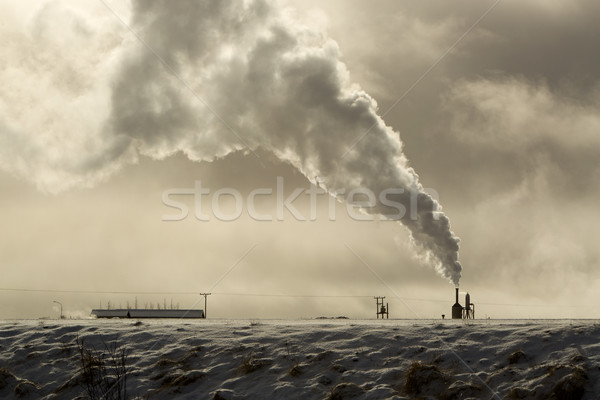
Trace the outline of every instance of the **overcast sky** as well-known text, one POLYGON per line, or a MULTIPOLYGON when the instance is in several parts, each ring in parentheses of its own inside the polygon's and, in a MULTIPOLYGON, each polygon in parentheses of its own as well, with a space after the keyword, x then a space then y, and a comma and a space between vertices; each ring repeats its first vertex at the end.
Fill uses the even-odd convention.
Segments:
MULTIPOLYGON (((68 316, 88 317, 92 307, 132 303, 179 303, 181 307, 204 307, 198 295, 176 293, 210 291, 208 316, 215 318, 289 318, 327 316, 374 318, 374 296, 386 296, 392 318, 439 318, 450 313, 457 278, 462 292, 469 291, 480 318, 597 318, 600 288, 598 232, 600 187, 600 59, 598 55, 600 3, 592 1, 433 1, 429 2, 288 0, 275 5, 268 2, 153 2, 7 2, 0 13, 0 196, 0 261, 3 289, 53 290, 58 292, 0 291, 0 318, 58 316, 57 300, 68 316), (296 189, 313 190, 365 187, 377 194, 391 187, 414 188, 421 194, 418 206, 436 204, 426 192, 438 194, 441 220, 429 221, 430 209, 414 221, 358 221, 342 202, 318 195, 313 221, 300 221, 284 208, 282 221, 277 220, 277 177, 282 178, 285 198, 296 189), (193 188, 197 180, 212 193, 203 197, 203 211, 211 221, 196 219, 193 196, 171 196, 191 210, 182 221, 164 221, 179 211, 162 203, 165 190, 193 188), (227 187, 241 193, 244 213, 233 221, 219 221, 211 207, 214 192, 227 187), (274 193, 256 197, 255 209, 262 215, 271 214, 274 221, 258 221, 247 213, 249 193, 262 187, 274 193), (132 294, 66 293, 61 291, 128 292, 132 294), (460 265, 455 262, 458 237, 460 265), (149 295, 140 292, 175 292, 149 295)), ((306 219, 311 219, 311 197, 303 193, 293 204, 306 219)), ((230 195, 218 202, 224 215, 237 211, 230 195)), ((387 210, 376 206, 366 216, 387 210)))

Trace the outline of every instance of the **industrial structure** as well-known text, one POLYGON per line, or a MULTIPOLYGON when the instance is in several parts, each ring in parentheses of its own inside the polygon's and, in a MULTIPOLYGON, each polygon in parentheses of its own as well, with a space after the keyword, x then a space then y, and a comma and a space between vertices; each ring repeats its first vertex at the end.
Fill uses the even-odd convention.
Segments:
POLYGON ((475 319, 475 306, 474 304, 470 302, 470 296, 468 292, 465 297, 465 306, 463 310, 463 319, 475 319))
POLYGON ((389 319, 389 305, 387 302, 384 306, 383 300, 385 299, 385 296, 381 297, 378 296, 373 298, 376 300, 376 312, 377 318, 378 320, 380 315, 381 315, 381 319, 385 319, 383 318, 389 319))
MULTIPOLYGON (((200 293, 201 296, 204 296, 204 310, 200 309, 179 309, 179 304, 173 305, 172 299, 169 309, 165 298, 162 309, 158 302, 155 309, 151 302, 148 309, 148 302, 144 308, 138 308, 137 296, 133 308, 129 306, 129 301, 125 309, 120 306, 118 308, 111 308, 111 304, 109 301, 107 308, 102 308, 102 302, 99 309, 92 309, 91 314, 98 318, 134 318, 138 319, 145 318, 152 318, 156 319, 165 318, 190 319, 206 319, 207 297, 210 293, 200 293)), ((62 306, 61 311, 62 314, 62 306)))
POLYGON ((452 319, 475 319, 475 305, 470 301, 470 297, 469 293, 466 294, 465 299, 465 308, 459 302, 459 288, 456 288, 456 299, 455 303, 452 307, 452 319))
POLYGON ((198 309, 93 309, 91 314, 99 318, 134 318, 138 319, 145 318, 176 318, 180 319, 199 318, 205 318, 204 310, 198 309))

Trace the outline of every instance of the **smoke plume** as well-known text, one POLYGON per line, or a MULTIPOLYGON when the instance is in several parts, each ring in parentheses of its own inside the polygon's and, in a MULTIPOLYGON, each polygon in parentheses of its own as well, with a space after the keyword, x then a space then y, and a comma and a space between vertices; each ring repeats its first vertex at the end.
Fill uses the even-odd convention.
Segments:
MULTIPOLYGON (((43 191, 58 192, 74 186, 91 185, 117 171, 121 166, 135 161, 140 154, 160 159, 181 151, 194 161, 210 161, 236 151, 253 152, 261 147, 294 166, 312 181, 317 175, 329 189, 366 187, 377 193, 389 188, 402 188, 404 193, 394 195, 409 211, 403 221, 424 259, 457 286, 462 269, 458 259, 458 238, 451 232, 448 218, 441 212, 438 203, 425 191, 403 153, 399 135, 378 116, 376 101, 350 80, 336 43, 314 28, 301 23, 293 11, 267 1, 175 1, 134 1, 127 21, 136 35, 122 27, 109 10, 90 12, 72 9, 65 3, 48 3, 28 26, 4 25, 2 33, 12 37, 1 59, 18 60, 18 67, 0 63, 0 79, 9 93, 0 100, 0 167, 34 181, 43 191)), ((384 215, 390 211, 378 206, 373 212, 384 215)))

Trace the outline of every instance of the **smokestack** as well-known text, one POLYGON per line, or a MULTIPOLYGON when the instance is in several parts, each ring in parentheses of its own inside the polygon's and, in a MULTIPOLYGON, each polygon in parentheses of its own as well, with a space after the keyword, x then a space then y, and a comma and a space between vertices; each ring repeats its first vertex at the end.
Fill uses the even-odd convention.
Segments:
POLYGON ((463 307, 460 305, 459 300, 459 289, 457 286, 455 289, 456 299, 456 301, 451 310, 452 310, 452 319, 462 319, 463 317, 463 307))

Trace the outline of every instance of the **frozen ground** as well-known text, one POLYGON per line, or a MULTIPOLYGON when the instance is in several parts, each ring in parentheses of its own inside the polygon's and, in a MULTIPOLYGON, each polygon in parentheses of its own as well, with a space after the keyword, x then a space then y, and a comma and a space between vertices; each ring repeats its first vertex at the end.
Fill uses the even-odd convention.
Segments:
POLYGON ((423 398, 442 399, 580 399, 600 399, 600 325, 595 321, 572 320, 480 321, 475 322, 411 320, 369 321, 339 320, 280 321, 207 320, 185 321, 84 320, 0 321, 0 398, 42 398, 71 399, 86 395, 86 386, 76 338, 84 339, 85 348, 105 349, 103 344, 122 346, 128 354, 127 394, 129 398, 169 399, 174 398, 205 399, 377 399, 423 398))

